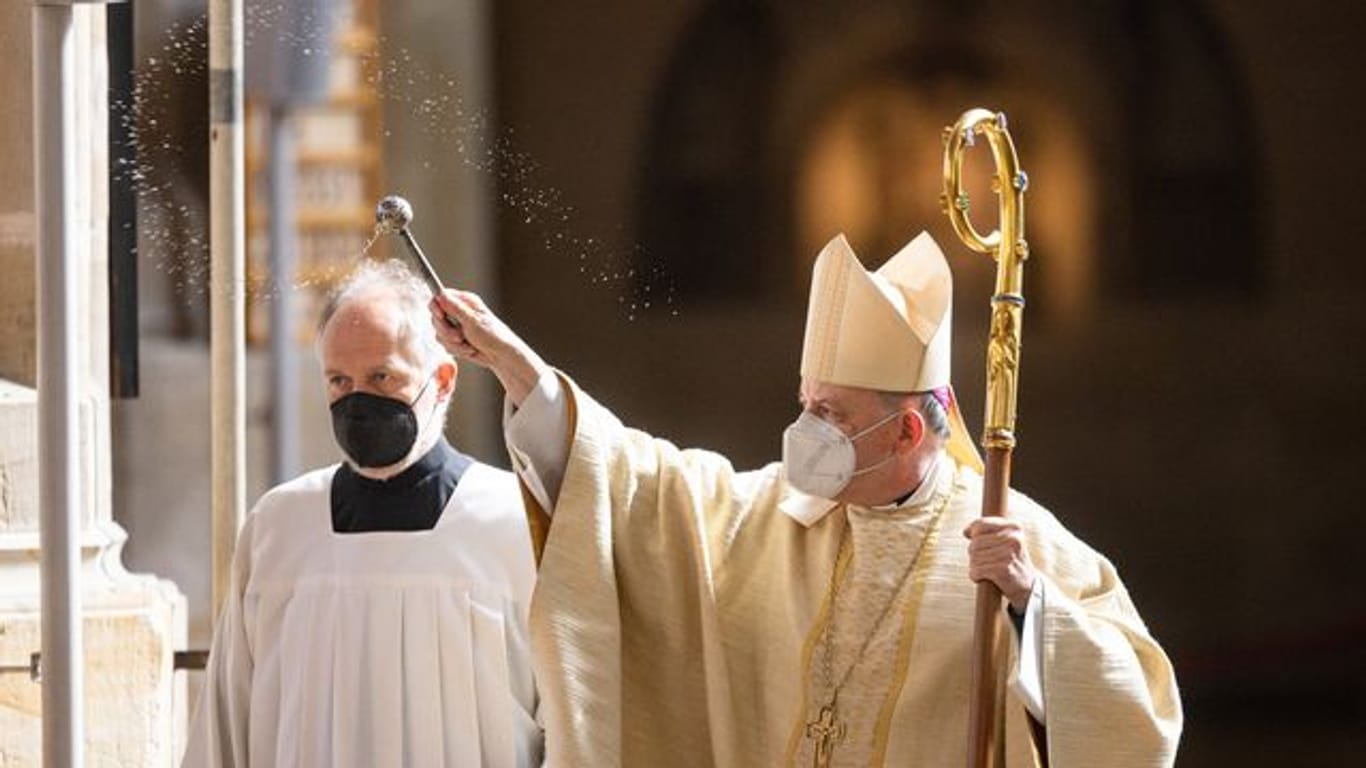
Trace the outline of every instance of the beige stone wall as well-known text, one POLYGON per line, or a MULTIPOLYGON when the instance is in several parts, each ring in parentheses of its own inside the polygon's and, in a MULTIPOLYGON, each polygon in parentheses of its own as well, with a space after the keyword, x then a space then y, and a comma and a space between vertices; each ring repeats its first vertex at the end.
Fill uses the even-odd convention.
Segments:
MULTIPOLYGON (((161 595, 148 595, 141 605, 134 604, 109 610, 86 610, 84 623, 85 663, 85 751, 88 766, 173 766, 180 752, 186 708, 183 682, 157 671, 170 668, 172 650, 166 627, 183 622, 183 609, 177 605, 177 594, 171 588, 161 595)), ((23 675, 0 676, 0 766, 37 766, 41 764, 41 688, 23 675)), ((38 647, 41 629, 35 612, 0 612, 0 650, 9 660, 14 652, 38 647)))
MULTIPOLYGON (((171 766, 179 758, 185 719, 184 679, 171 670, 173 653, 185 643, 185 599, 171 582, 127 572, 120 559, 125 533, 111 515, 108 368, 106 78, 103 6, 77 6, 75 13, 75 145, 69 149, 77 165, 75 212, 78 236, 71 255, 77 266, 78 321, 79 497, 85 668, 85 752, 89 766, 171 766)), ((0 127, 0 255, 0 419, 0 666, 22 665, 41 646, 40 575, 36 366, 34 211, 30 30, 32 6, 12 2, 0 7, 0 48, 13 65, 0 69, 0 92, 6 93, 7 115, 0 127)), ((21 673, 0 674, 0 766, 41 765, 41 685, 21 673)))
POLYGON ((32 75, 27 63, 31 58, 29 8, 26 4, 6 3, 0 10, 0 50, 9 64, 22 62, 26 65, 0 67, 0 92, 5 95, 6 119, 0 121, 0 165, 4 170, 5 183, 0 184, 0 262, 5 268, 4 279, 0 281, 0 377, 32 387, 36 380, 34 265, 32 254, 34 233, 33 210, 31 117, 32 75))

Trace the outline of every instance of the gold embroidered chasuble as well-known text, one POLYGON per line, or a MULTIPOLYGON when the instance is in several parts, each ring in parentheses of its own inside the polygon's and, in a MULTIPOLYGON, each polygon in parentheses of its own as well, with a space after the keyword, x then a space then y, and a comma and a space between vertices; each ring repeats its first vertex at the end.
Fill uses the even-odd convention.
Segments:
MULTIPOLYGON (((812 766, 820 729, 811 729, 836 682, 847 674, 835 711, 844 731, 831 752, 831 766, 960 766, 965 760, 974 584, 968 579, 965 526, 980 513, 981 477, 967 468, 949 467, 923 501, 893 510, 837 506, 806 527, 780 508, 801 501, 786 487, 779 464, 739 473, 719 454, 682 449, 624 426, 563 376, 571 417, 569 458, 552 519, 525 494, 540 549, 540 573, 530 619, 549 766, 812 766), (919 560, 907 568, 928 533, 919 560)), ((1067 532, 1045 509, 1015 493, 1009 509, 1025 525, 1033 561, 1045 582, 1043 620, 1043 685, 1051 764, 1055 768, 1171 765, 1181 727, 1181 708, 1169 660, 1147 631, 1110 563, 1067 532)), ((1027 712, 1004 684, 1017 652, 1014 628, 1003 626, 997 718, 1005 725, 998 766, 1035 765, 1027 712)))

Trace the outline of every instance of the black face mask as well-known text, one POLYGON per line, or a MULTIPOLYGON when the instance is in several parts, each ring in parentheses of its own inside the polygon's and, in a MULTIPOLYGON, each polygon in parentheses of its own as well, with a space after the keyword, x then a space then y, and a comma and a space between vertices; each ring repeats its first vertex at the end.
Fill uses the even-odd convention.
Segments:
POLYGON ((386 467, 400 461, 408 455, 417 439, 419 431, 417 419, 412 407, 421 397, 430 382, 430 378, 411 403, 363 392, 353 392, 333 402, 330 408, 334 435, 339 446, 360 468, 386 467))

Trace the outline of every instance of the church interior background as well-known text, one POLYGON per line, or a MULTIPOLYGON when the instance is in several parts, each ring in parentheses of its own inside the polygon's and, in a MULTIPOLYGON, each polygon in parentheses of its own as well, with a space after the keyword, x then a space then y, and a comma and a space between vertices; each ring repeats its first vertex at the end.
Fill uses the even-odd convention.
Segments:
MULTIPOLYGON (((288 464, 297 471, 335 461, 310 333, 318 296, 365 245, 377 196, 400 191, 415 205, 415 231, 448 283, 480 291, 540 351, 628 421, 681 444, 717 448, 745 467, 777 459, 781 429, 793 418, 807 276, 818 247, 840 230, 873 267, 924 228, 943 245, 955 272, 955 382, 971 424, 981 420, 985 326, 993 265, 962 247, 939 209, 941 130, 972 105, 1005 110, 1029 179, 1026 333, 1014 482, 1115 562, 1176 668, 1187 713, 1179 765, 1353 765, 1366 745, 1366 548, 1354 525, 1366 488, 1361 438, 1366 220, 1358 213, 1366 162, 1351 126, 1363 115, 1357 33, 1366 23, 1361 4, 1159 0, 1005 2, 762 0, 601 0, 591 3, 338 0, 326 28, 326 96, 295 114, 298 257, 295 348, 297 435, 288 464)), ((140 164, 137 253, 140 390, 134 399, 105 398, 109 525, 128 534, 110 555, 156 597, 157 646, 206 647, 209 634, 209 451, 207 305, 207 112, 185 107, 205 100, 203 4, 184 0, 135 2, 140 164)), ((18 278, 0 283, 0 426, 0 574, 16 574, 34 546, 21 492, 33 467, 20 402, 34 385, 31 189, 0 190, 0 263, 18 278)), ((269 302, 266 106, 249 102, 248 503, 274 482, 270 453, 277 396, 268 387, 269 302)), ((161 672, 134 745, 90 753, 96 762, 173 765, 197 672, 161 672)), ((465 365, 449 431, 457 447, 502 467, 501 401, 490 376, 465 365)), ((38 685, 12 673, 0 677, 0 764, 30 764, 38 685)), ((0 589, 0 666, 22 661, 35 637, 18 575, 0 589)), ((0 128, 0 165, 7 179, 31 173, 28 106, 0 128)), ((27 3, 0 10, 0 47, 8 60, 27 61, 27 3)), ((282 23, 283 6, 249 2, 248 33, 282 23)), ((4 82, 28 99, 26 67, 4 82)), ((88 739, 113 738, 93 715, 88 739)), ((971 176, 986 178, 988 158, 975 156, 971 176)))

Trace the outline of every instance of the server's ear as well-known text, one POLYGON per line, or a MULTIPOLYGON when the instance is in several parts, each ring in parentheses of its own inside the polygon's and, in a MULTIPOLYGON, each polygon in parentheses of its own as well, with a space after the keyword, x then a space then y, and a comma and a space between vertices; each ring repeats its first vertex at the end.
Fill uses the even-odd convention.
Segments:
POLYGON ((438 401, 445 401, 453 395, 456 388, 459 368, 456 362, 452 359, 447 359, 438 365, 435 374, 438 401))

